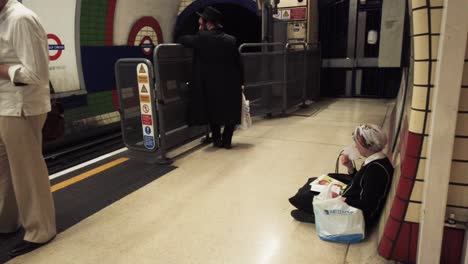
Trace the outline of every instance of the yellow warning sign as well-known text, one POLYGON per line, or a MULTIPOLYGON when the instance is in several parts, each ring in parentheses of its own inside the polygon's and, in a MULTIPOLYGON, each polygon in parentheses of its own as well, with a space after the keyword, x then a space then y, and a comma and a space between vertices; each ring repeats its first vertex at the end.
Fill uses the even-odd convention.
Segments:
POLYGON ((149 82, 149 80, 148 75, 139 75, 138 78, 138 82, 140 83, 144 83, 148 84, 149 82))
POLYGON ((141 93, 148 93, 148 90, 144 84, 141 89, 141 93))
POLYGON ((286 19, 290 18, 290 12, 287 10, 285 10, 282 15, 282 18, 285 19, 286 19))
POLYGON ((140 102, 143 103, 149 103, 151 102, 150 97, 149 95, 141 95, 140 98, 140 102))
POLYGON ((139 73, 144 74, 146 74, 146 71, 144 67, 142 66, 144 65, 142 65, 139 70, 139 73))

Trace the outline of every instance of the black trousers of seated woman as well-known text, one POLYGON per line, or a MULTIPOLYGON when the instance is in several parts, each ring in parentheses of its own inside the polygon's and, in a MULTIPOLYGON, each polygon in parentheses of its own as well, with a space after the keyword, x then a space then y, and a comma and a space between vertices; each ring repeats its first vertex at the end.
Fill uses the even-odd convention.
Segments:
POLYGON ((311 188, 310 183, 313 182, 313 181, 318 178, 309 178, 307 182, 301 187, 293 197, 289 198, 289 202, 295 207, 300 210, 310 214, 314 214, 312 202, 314 197, 320 193, 311 191, 311 188))
MULTIPOLYGON (((313 206, 312 202, 314 197, 320 193, 318 192, 311 191, 311 187, 310 185, 313 181, 317 179, 316 177, 312 178, 309 178, 307 182, 301 187, 293 197, 289 198, 289 202, 295 207, 300 210, 309 214, 314 214, 313 206)), ((351 178, 349 176, 341 174, 329 174, 329 176, 346 184, 348 184, 351 182, 351 178)))

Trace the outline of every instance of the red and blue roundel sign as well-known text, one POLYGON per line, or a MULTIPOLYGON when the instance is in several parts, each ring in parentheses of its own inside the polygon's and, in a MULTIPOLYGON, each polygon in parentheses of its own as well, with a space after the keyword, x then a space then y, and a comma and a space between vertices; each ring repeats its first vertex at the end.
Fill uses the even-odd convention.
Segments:
POLYGON ((63 44, 58 36, 54 34, 49 34, 47 35, 48 41, 49 55, 49 59, 52 61, 58 60, 62 54, 65 49, 65 45, 63 44))
POLYGON ((152 38, 149 36, 144 36, 141 41, 140 46, 142 48, 142 52, 146 55, 151 55, 155 46, 155 45, 152 38))
POLYGON ((161 28, 157 20, 152 17, 147 16, 139 19, 133 26, 130 33, 128 40, 128 46, 140 46, 143 54, 147 56, 152 54, 155 46, 163 42, 163 37, 161 28))

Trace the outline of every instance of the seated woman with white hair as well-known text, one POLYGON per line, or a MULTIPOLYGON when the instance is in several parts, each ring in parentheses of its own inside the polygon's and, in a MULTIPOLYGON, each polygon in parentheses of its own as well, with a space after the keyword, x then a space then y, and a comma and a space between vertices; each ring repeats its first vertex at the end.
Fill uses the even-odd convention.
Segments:
MULTIPOLYGON (((377 222, 385 203, 390 188, 393 175, 393 167, 390 161, 382 151, 387 143, 387 137, 377 125, 369 124, 357 126, 353 134, 354 144, 353 151, 341 155, 341 163, 348 168, 349 177, 337 179, 347 184, 347 186, 342 195, 343 200, 349 205, 362 210, 367 227, 373 226, 377 222), (353 165, 352 159, 359 156, 366 158, 359 172, 353 165)), ((311 178, 298 192, 297 194, 289 199, 290 203, 298 209, 291 211, 291 216, 299 222, 315 223, 313 208, 312 203, 313 197, 319 193, 311 191, 310 183, 317 178, 311 178)))

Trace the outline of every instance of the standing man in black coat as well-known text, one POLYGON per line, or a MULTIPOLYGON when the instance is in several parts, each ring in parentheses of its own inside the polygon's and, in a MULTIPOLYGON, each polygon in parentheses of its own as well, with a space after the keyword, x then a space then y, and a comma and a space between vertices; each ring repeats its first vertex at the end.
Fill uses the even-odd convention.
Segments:
POLYGON ((236 43, 236 38, 223 32, 221 23, 222 15, 218 10, 212 7, 207 7, 202 13, 198 13, 199 17, 199 32, 194 35, 183 36, 177 41, 188 48, 194 48, 193 71, 192 81, 190 85, 189 122, 192 125, 200 125, 209 124, 212 132, 213 140, 213 145, 216 147, 230 149, 233 133, 236 125, 241 123, 241 99, 243 80, 243 71, 240 56, 236 43), (224 125, 224 130, 221 136, 221 129, 224 125))

